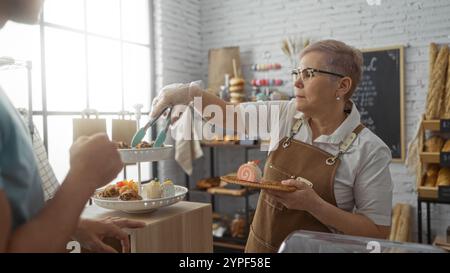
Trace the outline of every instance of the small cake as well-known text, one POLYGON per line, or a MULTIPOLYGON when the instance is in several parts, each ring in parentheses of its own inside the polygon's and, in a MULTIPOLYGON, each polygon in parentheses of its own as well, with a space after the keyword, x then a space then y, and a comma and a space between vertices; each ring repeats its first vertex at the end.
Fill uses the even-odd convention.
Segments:
POLYGON ((145 141, 143 141, 138 144, 136 146, 137 149, 141 149, 152 148, 153 144, 154 143, 149 143, 145 141))
POLYGON ((120 196, 119 189, 116 185, 108 185, 99 195, 100 197, 105 198, 112 198, 120 196))
POLYGON ((120 141, 115 143, 117 148, 120 149, 130 149, 130 147, 127 143, 123 141, 120 141))
POLYGON ((173 180, 168 179, 167 178, 161 186, 161 197, 164 198, 171 197, 175 196, 175 187, 172 181, 173 180))
POLYGON ((130 190, 134 190, 134 191, 138 192, 138 186, 136 182, 135 183, 132 179, 130 180, 124 180, 117 183, 116 186, 117 187, 120 194, 121 194, 126 191, 130 190))
POLYGON ((251 161, 247 163, 240 166, 237 173, 237 177, 239 180, 243 180, 245 181, 259 183, 261 180, 262 176, 262 172, 258 165, 260 161, 251 161))
POLYGON ((130 189, 121 193, 119 198, 123 201, 133 201, 142 200, 142 197, 134 190, 130 189))
POLYGON ((157 199, 161 198, 161 187, 160 183, 158 179, 153 179, 149 184, 144 187, 148 198, 151 199, 157 199))

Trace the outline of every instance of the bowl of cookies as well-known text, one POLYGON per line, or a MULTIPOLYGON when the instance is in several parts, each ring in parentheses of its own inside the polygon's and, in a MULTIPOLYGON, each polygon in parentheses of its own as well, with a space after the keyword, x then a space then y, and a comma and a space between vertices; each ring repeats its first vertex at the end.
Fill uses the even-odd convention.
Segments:
POLYGON ((97 190, 92 199, 94 203, 98 206, 106 209, 117 210, 129 213, 149 213, 163 207, 169 206, 183 200, 188 190, 184 187, 176 185, 169 179, 166 179, 162 184, 158 179, 154 179, 149 183, 139 188, 138 183, 132 180, 125 180, 107 186, 107 187, 97 190))

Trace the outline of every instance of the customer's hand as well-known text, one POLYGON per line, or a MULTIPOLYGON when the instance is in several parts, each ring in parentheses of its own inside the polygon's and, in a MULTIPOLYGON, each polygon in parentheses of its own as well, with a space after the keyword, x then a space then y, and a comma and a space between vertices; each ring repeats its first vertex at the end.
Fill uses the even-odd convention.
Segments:
POLYGON ((82 247, 92 252, 115 253, 118 251, 103 242, 103 239, 108 238, 114 238, 121 241, 122 251, 124 253, 130 252, 130 244, 128 234, 121 229, 128 228, 141 228, 146 226, 144 222, 133 221, 116 217, 113 218, 109 217, 100 221, 81 219, 77 229, 73 237, 73 239, 80 243, 82 247))
POLYGON ((81 185, 90 189, 94 190, 105 185, 111 181, 116 177, 123 167, 123 165, 120 156, 114 143, 109 140, 107 134, 97 134, 90 137, 81 137, 74 143, 70 149, 70 170, 69 175, 75 176, 81 185))
POLYGON ((152 109, 150 115, 151 119, 157 116, 169 106, 183 105, 187 105, 197 96, 201 96, 202 90, 200 86, 200 82, 191 82, 193 83, 182 84, 180 83, 168 85, 162 88, 158 96, 153 100, 152 105, 152 109))

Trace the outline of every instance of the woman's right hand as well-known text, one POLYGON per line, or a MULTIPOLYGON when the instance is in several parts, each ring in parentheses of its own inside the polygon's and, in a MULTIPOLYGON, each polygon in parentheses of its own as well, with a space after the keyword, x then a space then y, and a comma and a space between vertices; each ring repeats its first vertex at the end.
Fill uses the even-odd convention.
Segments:
POLYGON ((168 85, 162 88, 162 89, 156 98, 152 101, 152 109, 150 115, 151 119, 156 117, 169 106, 187 105, 197 96, 201 96, 202 90, 200 86, 200 82, 191 82, 193 83, 182 84, 180 83, 168 85))

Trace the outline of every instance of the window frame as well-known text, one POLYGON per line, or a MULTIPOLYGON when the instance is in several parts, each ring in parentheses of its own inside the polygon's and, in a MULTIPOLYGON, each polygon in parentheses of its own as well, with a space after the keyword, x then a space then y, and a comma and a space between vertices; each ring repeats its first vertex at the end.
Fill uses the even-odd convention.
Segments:
MULTIPOLYGON (((145 44, 123 39, 123 31, 122 12, 120 16, 120 37, 116 38, 90 32, 87 31, 87 9, 86 0, 83 0, 84 11, 84 29, 82 30, 52 23, 45 21, 45 13, 43 8, 41 14, 39 24, 41 71, 42 111, 32 111, 32 96, 28 98, 29 102, 29 106, 33 117, 38 116, 42 117, 42 126, 43 130, 42 134, 43 142, 48 154, 49 150, 48 135, 48 116, 69 116, 76 115, 81 116, 83 109, 79 111, 48 111, 47 104, 47 83, 46 72, 47 68, 46 63, 46 39, 45 41, 46 28, 51 28, 84 35, 85 66, 86 74, 85 98, 86 98, 85 108, 90 110, 90 105, 89 96, 90 92, 89 87, 89 69, 88 64, 89 52, 88 43, 89 37, 96 37, 118 42, 120 43, 121 83, 121 111, 117 112, 97 112, 102 116, 119 116, 125 112, 125 90, 123 81, 124 77, 123 67, 124 61, 124 44, 136 45, 148 48, 149 52, 149 83, 150 91, 147 109, 150 109, 151 102, 156 95, 155 92, 155 73, 156 69, 154 59, 155 61, 154 25, 153 11, 154 9, 152 0, 148 0, 149 36, 149 43, 145 44)), ((150 176, 157 177, 158 170, 156 161, 151 164, 150 176)), ((119 0, 120 4, 120 11, 122 11, 122 3, 123 0, 119 0)), ((142 112, 143 115, 148 115, 148 112, 142 112)), ((152 135, 156 135, 155 130, 152 135)))

